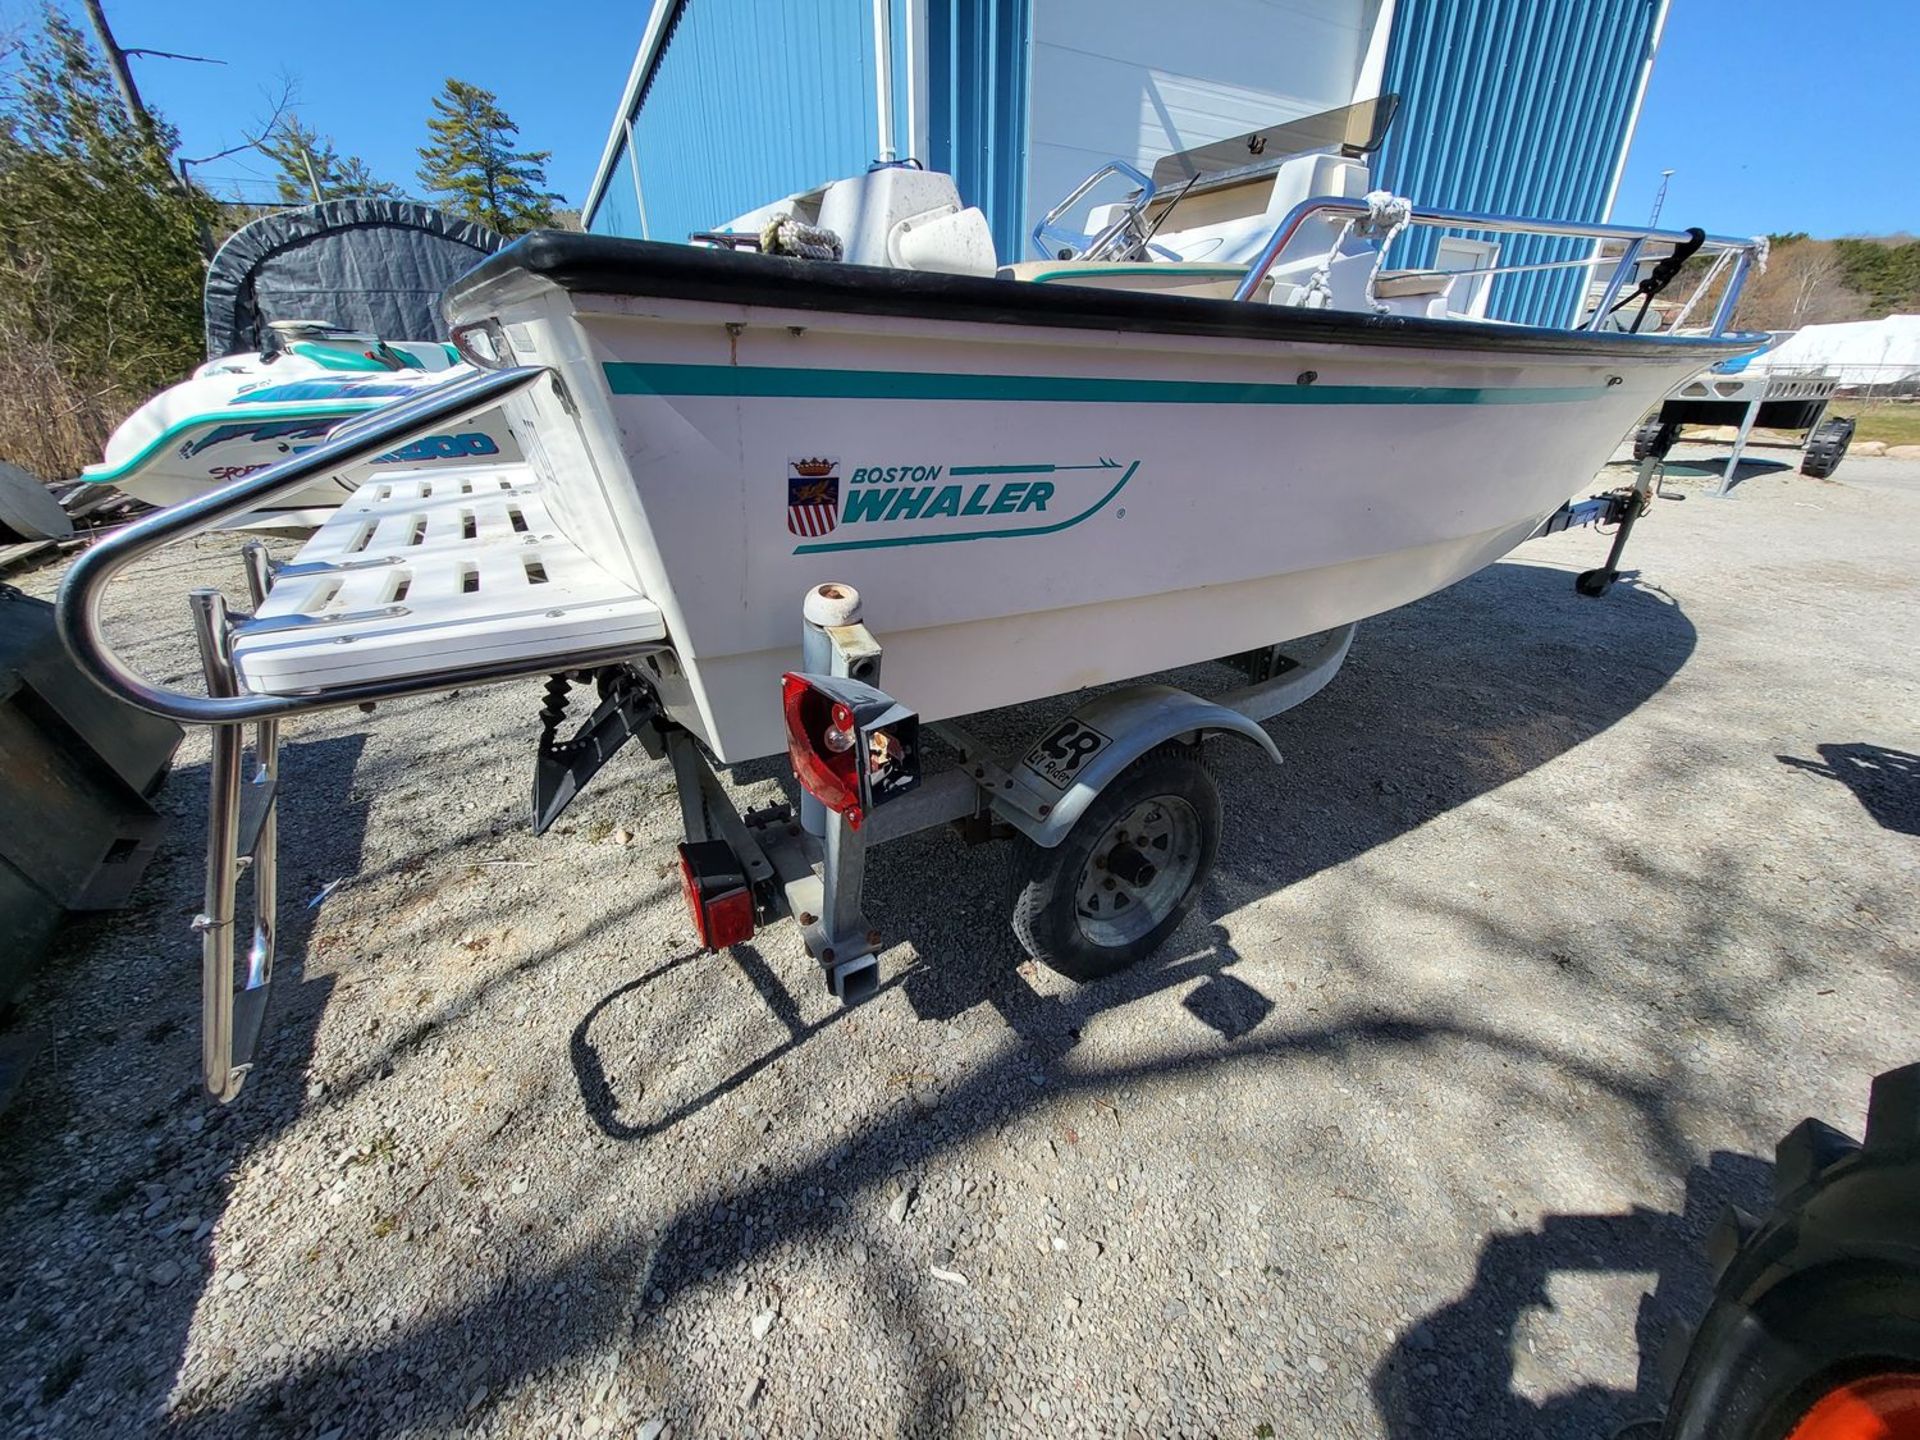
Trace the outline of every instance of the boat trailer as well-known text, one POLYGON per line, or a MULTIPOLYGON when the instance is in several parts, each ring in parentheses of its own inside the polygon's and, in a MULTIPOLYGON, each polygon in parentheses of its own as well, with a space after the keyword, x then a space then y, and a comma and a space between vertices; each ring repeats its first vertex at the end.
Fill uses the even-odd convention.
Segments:
MULTIPOLYGON (((1350 651, 1354 625, 1230 657, 1247 683, 1211 700, 1165 684, 1137 683, 1101 692, 1003 757, 951 719, 927 724, 882 688, 884 643, 862 623, 859 594, 843 583, 815 585, 800 607, 801 668, 784 676, 781 697, 799 802, 740 811, 699 739, 667 717, 658 697, 680 663, 662 631, 648 632, 645 596, 599 596, 601 611, 639 629, 575 632, 484 663, 449 662, 441 642, 418 644, 431 618, 392 597, 339 615, 314 615, 292 579, 347 587, 379 585, 400 557, 371 542, 383 505, 398 513, 421 500, 398 481, 324 525, 292 562, 275 566, 257 540, 244 549, 252 614, 235 613, 217 589, 197 589, 190 600, 207 695, 157 688, 106 644, 100 614, 105 586, 133 560, 503 401, 550 376, 540 367, 481 372, 343 427, 320 445, 116 532, 80 557, 61 586, 57 617, 62 637, 81 669, 109 693, 155 715, 212 728, 205 902, 191 924, 201 941, 203 1083, 222 1102, 236 1097, 259 1052, 275 963, 280 723, 299 715, 520 678, 549 676, 534 770, 533 828, 547 830, 598 770, 631 739, 672 766, 686 835, 679 852, 683 887, 702 947, 720 950, 789 915, 835 996, 854 1003, 876 991, 883 938, 862 913, 864 869, 872 847, 948 824, 972 841, 1010 837, 1023 847, 1014 928, 1029 950, 1077 979, 1110 972, 1149 954, 1177 924, 1209 871, 1221 826, 1217 790, 1198 753, 1209 736, 1237 737, 1279 762, 1279 750, 1260 723, 1308 700, 1331 681, 1350 651), (348 649, 361 663, 296 693, 262 693, 248 686, 249 647, 285 634, 348 649), (564 737, 570 691, 585 684, 598 696, 592 713, 564 737), (925 765, 929 738, 952 754, 944 769, 925 765), (239 889, 250 888, 250 927, 242 944, 239 889)), ((1648 459, 1631 486, 1559 508, 1535 534, 1590 524, 1616 526, 1607 564, 1578 578, 1581 594, 1602 595, 1617 576, 1622 546, 1646 503, 1656 461, 1648 459)), ((522 466, 477 466, 462 486, 521 516, 539 513, 537 487, 522 466)), ((563 576, 572 544, 563 534, 520 533, 500 522, 517 561, 563 576)), ((511 623, 476 611, 472 624, 511 623)))

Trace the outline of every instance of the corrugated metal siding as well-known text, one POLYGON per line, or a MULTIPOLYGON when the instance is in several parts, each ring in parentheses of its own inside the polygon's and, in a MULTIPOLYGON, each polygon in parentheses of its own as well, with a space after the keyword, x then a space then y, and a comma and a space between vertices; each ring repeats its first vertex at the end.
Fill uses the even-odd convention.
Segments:
MULTIPOLYGON (((649 229, 655 240, 677 240, 815 184, 863 171, 878 153, 871 0, 686 0, 644 93, 633 124, 649 229)), ((631 173, 613 176, 590 224, 599 233, 639 234, 638 215, 608 219, 613 194, 624 189, 631 201, 631 173)))
POLYGON ((980 207, 989 219, 998 253, 1003 261, 1024 257, 1029 76, 1030 0, 926 0, 928 72, 928 168, 952 174, 964 203, 980 207))
MULTIPOLYGON (((1404 105, 1375 169, 1376 182, 1427 206, 1586 220, 1603 220, 1613 173, 1626 139, 1640 70, 1653 42, 1662 0, 1401 0, 1395 10, 1383 89, 1400 93, 1404 105)), ((1488 313, 1499 319, 1564 324, 1580 304, 1584 271, 1560 270, 1496 277, 1488 313)), ((1531 237, 1492 236, 1503 244, 1500 264, 1523 264, 1585 255, 1588 243, 1531 237)), ((1437 232, 1427 230, 1395 250, 1394 264, 1428 264, 1437 232)))

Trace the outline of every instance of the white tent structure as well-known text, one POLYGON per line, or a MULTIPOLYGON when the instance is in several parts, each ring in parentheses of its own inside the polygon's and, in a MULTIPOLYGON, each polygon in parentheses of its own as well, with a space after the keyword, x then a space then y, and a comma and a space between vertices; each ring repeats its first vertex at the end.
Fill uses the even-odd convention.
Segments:
POLYGON ((1887 389, 1920 387, 1920 315, 1893 315, 1877 321, 1813 325, 1798 331, 1764 357, 1768 369, 1817 369, 1837 372, 1841 389, 1887 389))

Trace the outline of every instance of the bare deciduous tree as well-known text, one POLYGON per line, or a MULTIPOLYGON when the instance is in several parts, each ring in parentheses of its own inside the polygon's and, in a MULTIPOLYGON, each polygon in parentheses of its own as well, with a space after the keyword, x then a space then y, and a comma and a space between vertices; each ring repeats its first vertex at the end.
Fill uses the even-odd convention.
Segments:
POLYGON ((1846 287, 1844 268, 1832 242, 1797 237, 1775 246, 1765 273, 1751 278, 1742 296, 1737 321, 1745 329, 1796 330, 1810 324, 1855 318, 1861 313, 1862 298, 1846 287))

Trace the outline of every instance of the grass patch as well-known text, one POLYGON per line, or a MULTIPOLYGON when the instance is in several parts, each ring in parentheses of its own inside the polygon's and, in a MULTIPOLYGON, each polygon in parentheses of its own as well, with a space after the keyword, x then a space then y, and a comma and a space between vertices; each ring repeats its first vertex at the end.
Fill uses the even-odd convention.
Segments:
POLYGON ((1889 445, 1920 444, 1920 403, 1879 401, 1875 402, 1842 402, 1833 407, 1832 414, 1854 418, 1857 425, 1854 442, 1881 441, 1889 445))

